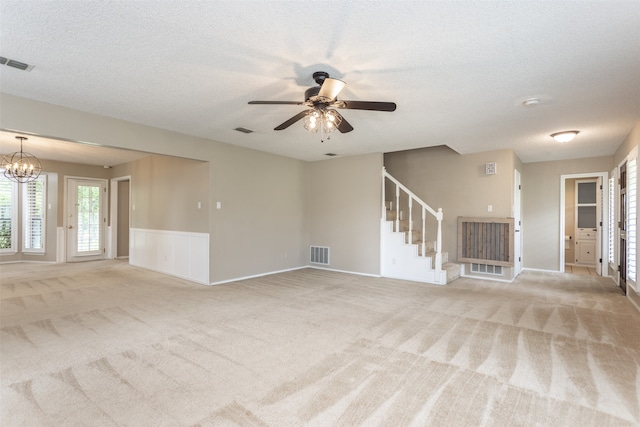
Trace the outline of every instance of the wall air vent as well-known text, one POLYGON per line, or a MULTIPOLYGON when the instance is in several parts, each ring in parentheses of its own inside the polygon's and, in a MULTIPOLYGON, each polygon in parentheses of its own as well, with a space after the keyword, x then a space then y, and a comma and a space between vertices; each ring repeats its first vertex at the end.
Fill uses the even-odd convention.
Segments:
POLYGON ((34 67, 34 65, 30 65, 25 63, 10 59, 4 57, 0 57, 0 64, 5 65, 25 71, 31 71, 34 67))
POLYGON ((316 264, 329 265, 329 247, 310 246, 310 263, 316 264))
POLYGON ((471 271, 477 273, 483 273, 495 275, 503 275, 503 270, 502 266, 489 265, 485 264, 471 263, 471 271))

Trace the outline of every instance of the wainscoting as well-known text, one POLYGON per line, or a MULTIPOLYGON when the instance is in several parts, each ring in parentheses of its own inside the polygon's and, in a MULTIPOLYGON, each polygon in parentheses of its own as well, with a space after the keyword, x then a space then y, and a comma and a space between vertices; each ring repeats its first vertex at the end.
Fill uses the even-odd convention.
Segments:
POLYGON ((187 279, 198 283, 209 284, 209 233, 198 233, 130 228, 130 241, 129 264, 136 266, 187 279))

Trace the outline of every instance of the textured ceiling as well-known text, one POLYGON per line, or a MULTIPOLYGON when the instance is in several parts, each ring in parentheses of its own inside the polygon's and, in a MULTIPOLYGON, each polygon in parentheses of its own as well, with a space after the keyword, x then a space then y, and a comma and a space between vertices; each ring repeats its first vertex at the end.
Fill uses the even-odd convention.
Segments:
POLYGON ((29 73, 0 65, 0 91, 14 95, 305 160, 318 160, 328 151, 342 155, 393 151, 444 144, 463 154, 511 147, 524 162, 611 155, 640 117, 640 1, 519 1, 499 2, 337 1, 333 2, 301 1, 25 1, 1 0, 0 5, 0 55, 36 66, 29 73), (314 85, 311 74, 319 69, 347 82, 340 99, 397 102, 396 112, 341 111, 356 130, 346 134, 336 134, 323 143, 298 123, 281 132, 272 129, 302 109, 294 105, 246 105, 249 100, 303 100, 304 89, 314 85), (582 131, 574 141, 560 146, 548 135, 568 128, 582 131), (538 106, 526 109, 521 103, 532 96, 541 99, 538 106), (248 135, 233 130, 239 126, 255 130, 248 135))

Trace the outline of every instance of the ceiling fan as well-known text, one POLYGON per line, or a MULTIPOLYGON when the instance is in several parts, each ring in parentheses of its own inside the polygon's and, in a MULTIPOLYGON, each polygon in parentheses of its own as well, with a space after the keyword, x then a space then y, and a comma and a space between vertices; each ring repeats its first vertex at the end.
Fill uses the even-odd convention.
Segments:
POLYGON ((283 130, 300 120, 304 118, 304 128, 313 133, 319 131, 328 133, 335 129, 343 133, 351 132, 354 128, 334 108, 393 112, 396 108, 396 103, 390 102, 346 101, 337 99, 337 95, 347 84, 341 80, 330 78, 327 72, 320 71, 313 73, 313 79, 318 85, 305 90, 305 102, 289 101, 250 101, 249 104, 276 105, 288 104, 295 105, 304 105, 310 108, 301 112, 274 128, 274 130, 283 130))

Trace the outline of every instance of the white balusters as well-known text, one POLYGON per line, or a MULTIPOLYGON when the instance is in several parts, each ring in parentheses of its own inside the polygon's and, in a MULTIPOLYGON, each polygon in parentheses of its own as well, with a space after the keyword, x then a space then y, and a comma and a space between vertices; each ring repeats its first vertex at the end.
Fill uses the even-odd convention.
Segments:
POLYGON ((424 206, 422 206, 421 214, 422 224, 422 230, 421 234, 422 240, 422 249, 421 253, 424 257, 426 253, 426 210, 424 206))
POLYGON ((400 221, 399 201, 400 197, 400 190, 399 186, 396 185, 396 224, 395 231, 398 232, 400 231, 399 221, 400 221))
MULTIPOLYGON (((400 194, 402 190, 407 194, 408 200, 408 243, 413 244, 413 215, 412 213, 414 201, 421 206, 422 225, 421 242, 421 251, 420 256, 426 256, 426 225, 427 211, 437 220, 435 265, 434 267, 436 271, 441 271, 442 267, 442 225, 443 213, 440 207, 437 212, 415 195, 411 191, 389 174, 383 169, 382 189, 383 199, 383 218, 386 219, 385 190, 386 179, 388 179, 395 185, 395 225, 394 230, 399 233, 400 229, 400 221, 402 219, 400 208, 400 194)), ((393 205, 390 210, 393 210, 393 205)))

